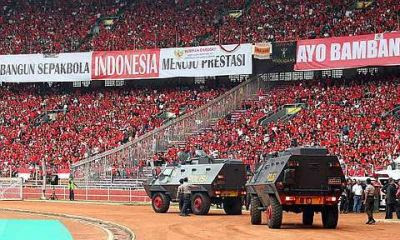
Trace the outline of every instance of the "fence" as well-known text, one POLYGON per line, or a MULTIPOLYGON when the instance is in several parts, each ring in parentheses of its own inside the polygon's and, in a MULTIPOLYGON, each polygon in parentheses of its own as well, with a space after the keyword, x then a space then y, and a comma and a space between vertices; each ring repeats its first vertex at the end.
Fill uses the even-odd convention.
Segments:
MULTIPOLYGON (((72 165, 72 169, 75 179, 84 180, 87 184, 91 181, 103 181, 108 179, 112 179, 113 166, 118 166, 122 169, 137 169, 138 161, 150 161, 156 152, 162 151, 168 148, 172 142, 184 141, 190 135, 208 126, 214 121, 223 117, 240 106, 243 100, 247 99, 257 92, 261 83, 260 78, 256 76, 244 82, 217 98, 190 113, 184 115, 144 135, 133 141, 111 150, 93 156, 72 165)), ((139 170, 135 176, 127 174, 126 177, 144 178, 142 174, 139 170)))
MULTIPOLYGON (((151 202, 147 195, 143 188, 134 188, 130 187, 120 188, 107 187, 89 186, 78 186, 78 188, 74 190, 75 200, 96 201, 126 202, 151 202)), ((51 186, 47 185, 46 188, 45 195, 46 199, 51 199, 53 192, 58 200, 69 200, 69 191, 67 186, 51 186)), ((42 197, 43 187, 41 186, 24 186, 22 190, 22 195, 23 199, 39 199, 42 197)))

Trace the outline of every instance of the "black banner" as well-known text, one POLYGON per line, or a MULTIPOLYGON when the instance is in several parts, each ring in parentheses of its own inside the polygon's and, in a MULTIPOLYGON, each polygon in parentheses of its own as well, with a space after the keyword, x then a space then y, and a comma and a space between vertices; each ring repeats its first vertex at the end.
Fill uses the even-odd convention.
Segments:
POLYGON ((282 64, 295 63, 296 59, 296 42, 273 42, 272 45, 272 49, 273 49, 271 58, 273 63, 282 64))

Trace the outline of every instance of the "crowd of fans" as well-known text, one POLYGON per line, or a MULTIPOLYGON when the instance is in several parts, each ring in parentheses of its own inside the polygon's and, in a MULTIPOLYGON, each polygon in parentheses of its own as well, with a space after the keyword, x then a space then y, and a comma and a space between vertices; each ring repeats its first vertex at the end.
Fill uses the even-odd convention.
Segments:
POLYGON ((161 117, 162 113, 169 113, 168 116, 173 118, 192 110, 221 94, 225 90, 221 88, 212 89, 200 88, 189 89, 183 88, 161 89, 131 89, 127 88, 108 90, 77 90, 65 91, 60 87, 55 87, 43 89, 34 85, 17 85, 0 87, 0 169, 4 175, 9 176, 10 170, 15 173, 20 169, 29 169, 33 172, 36 166, 41 166, 41 161, 45 160, 48 168, 69 169, 69 164, 98 153, 114 148, 143 134, 159 126, 168 119, 161 117))
POLYGON ((199 45, 198 37, 215 32, 215 25, 218 21, 217 16, 223 7, 228 7, 228 3, 233 5, 240 0, 232 1, 225 1, 221 0, 215 1, 185 1, 163 0, 147 0, 135 2, 125 9, 122 17, 112 27, 108 27, 103 24, 100 25, 100 33, 90 41, 86 47, 90 49, 101 50, 117 50, 170 47, 178 45, 188 46, 199 45))
POLYGON ((334 0, 330 1, 314 0, 310 1, 298 0, 212 0, 146 0, 142 1, 130 0, 80 0, 66 1, 26 0, 0 0, 0 54, 8 54, 62 52, 100 50, 116 50, 206 45, 248 42, 252 43, 269 40, 287 41, 310 38, 354 35, 399 30, 399 20, 400 6, 396 0, 376 0, 367 7, 355 8, 355 0, 334 0))
POLYGON ((7 54, 42 53, 53 53, 78 51, 81 44, 98 18, 103 14, 112 14, 118 5, 115 0, 74 0, 70 1, 20 0, 15 1, 7 0, 1 0, 0 5, 3 9, 0 9, 0 54, 7 54))
MULTIPOLYGON (((0 54, 49 53, 100 50, 119 50, 248 42, 273 41, 287 41, 310 38, 355 35, 400 30, 400 5, 397 0, 374 0, 371 5, 356 8, 353 0, 232 0, 79 0, 63 1, 41 0, 0 0, 0 54)), ((229 116, 217 122, 211 129, 188 139, 188 148, 200 146, 207 152, 218 157, 235 157, 253 165, 265 157, 266 153, 280 151, 292 145, 320 145, 328 147, 332 154, 338 154, 347 165, 347 174, 353 176, 366 175, 390 163, 400 152, 400 127, 395 116, 383 114, 400 104, 400 90, 398 78, 383 77, 378 80, 367 77, 361 77, 346 84, 328 80, 309 86, 305 83, 282 88, 277 88, 267 93, 260 92, 258 101, 246 101, 243 105, 246 110, 238 119, 233 120, 229 116), (265 126, 259 125, 259 119, 277 110, 280 106, 297 102, 305 103, 307 107, 289 121, 270 122, 265 126)), ((172 116, 177 116, 203 104, 222 93, 223 89, 208 90, 178 89, 151 90, 135 89, 90 91, 84 90, 64 91, 57 87, 45 89, 32 85, 0 87, 0 170, 6 172, 16 172, 18 168, 35 168, 43 158, 47 163, 67 169, 69 163, 115 147, 161 125, 164 120, 158 116, 164 112, 170 112, 172 116)), ((178 148, 173 146, 162 157, 171 162, 176 159, 178 148)))
MULTIPOLYGON (((269 154, 297 145, 319 145, 327 147, 331 154, 337 154, 346 166, 346 171, 349 176, 361 176, 368 175, 387 166, 400 155, 400 124, 396 116, 388 113, 400 104, 400 79, 396 77, 376 77, 362 75, 352 80, 341 80, 326 79, 316 82, 305 82, 273 88, 267 92, 259 90, 257 100, 246 100, 238 117, 231 114, 220 120, 211 128, 189 138, 186 142, 186 150, 201 148, 208 154, 221 158, 231 157, 239 159, 253 166, 269 154), (303 109, 292 118, 286 121, 273 121, 262 126, 261 120, 277 111, 282 105, 295 103, 304 103, 303 109)), ((170 117, 175 117, 188 112, 221 94, 225 89, 130 89, 92 90, 88 89, 66 90, 56 86, 52 88, 34 85, 8 85, 0 88, 0 159, 0 169, 4 175, 23 169, 28 169, 32 172, 45 160, 49 168, 68 169, 70 163, 118 146, 133 139, 159 126, 168 119, 161 117, 164 112, 170 117)), ((175 161, 180 150, 178 146, 173 146, 164 153, 156 156, 155 160, 175 161)))
MULTIPOLYGON (((400 82, 398 78, 386 77, 375 79, 364 76, 346 83, 328 80, 309 86, 305 83, 286 87, 273 89, 267 93, 260 93, 257 101, 246 101, 242 106, 246 110, 239 119, 232 120, 230 115, 221 119, 210 129, 189 138, 186 142, 186 150, 201 148, 207 153, 215 157, 224 158, 228 157, 239 159, 253 166, 259 161, 265 159, 268 154, 284 150, 290 146, 317 145, 327 147, 330 153, 337 155, 346 165, 346 171, 348 176, 363 176, 372 174, 374 170, 380 170, 391 163, 400 154, 400 122, 396 117, 390 114, 386 114, 400 104, 400 82), (305 103, 306 107, 290 120, 284 121, 271 122, 262 127, 259 120, 268 115, 275 112, 281 105, 295 103, 305 103)), ((162 156, 168 161, 175 161, 178 149, 173 147, 162 156)))
POLYGON ((363 8, 357 8, 355 0, 335 0, 327 1, 313 0, 309 1, 299 0, 284 1, 278 0, 253 0, 250 8, 245 12, 241 18, 235 19, 225 16, 225 20, 220 29, 220 37, 213 42, 220 41, 224 43, 238 43, 241 38, 241 42, 259 42, 268 40, 273 41, 290 41, 294 40, 340 36, 357 35, 399 30, 400 29, 399 22, 400 7, 396 0, 376 0, 370 6, 363 8))

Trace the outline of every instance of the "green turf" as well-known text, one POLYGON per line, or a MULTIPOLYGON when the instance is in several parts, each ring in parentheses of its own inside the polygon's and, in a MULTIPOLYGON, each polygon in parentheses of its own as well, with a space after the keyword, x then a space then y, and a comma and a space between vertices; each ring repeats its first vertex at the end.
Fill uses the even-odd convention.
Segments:
POLYGON ((60 221, 56 220, 20 220, 12 219, 8 220, 0 219, 0 239, 3 240, 71 240, 73 239, 71 235, 64 225, 60 221))

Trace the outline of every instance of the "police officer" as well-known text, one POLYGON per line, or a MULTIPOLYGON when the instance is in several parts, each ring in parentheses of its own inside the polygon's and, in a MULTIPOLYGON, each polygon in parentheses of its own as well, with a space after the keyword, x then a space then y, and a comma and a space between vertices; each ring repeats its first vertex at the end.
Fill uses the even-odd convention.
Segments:
POLYGON ((392 219, 393 217, 393 212, 395 211, 396 201, 396 194, 397 188, 393 179, 394 178, 389 178, 389 182, 383 187, 382 191, 386 194, 385 198, 386 206, 386 214, 385 219, 392 219))
POLYGON ((179 200, 179 205, 180 213, 182 214, 183 205, 184 203, 184 195, 183 186, 184 180, 182 179, 179 180, 180 185, 177 190, 177 196, 179 200))
POLYGON ((188 183, 188 179, 186 176, 183 180, 184 182, 182 185, 183 190, 184 198, 183 206, 181 210, 181 216, 189 216, 189 212, 191 196, 191 188, 194 187, 194 186, 188 183))
POLYGON ((366 224, 374 224, 375 222, 374 218, 373 217, 374 203, 375 187, 371 184, 371 180, 372 179, 368 178, 366 180, 367 187, 366 185, 364 201, 365 209, 366 212, 368 217, 368 222, 367 220, 366 224))
POLYGON ((74 182, 72 178, 70 178, 68 184, 69 193, 69 197, 70 201, 74 201, 75 200, 74 197, 74 190, 77 186, 74 182))

